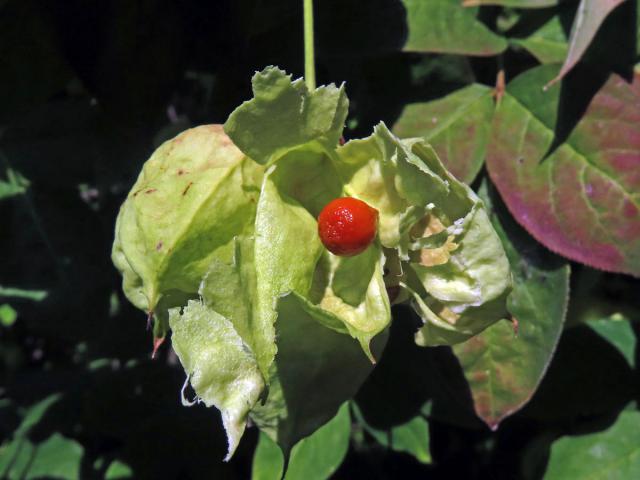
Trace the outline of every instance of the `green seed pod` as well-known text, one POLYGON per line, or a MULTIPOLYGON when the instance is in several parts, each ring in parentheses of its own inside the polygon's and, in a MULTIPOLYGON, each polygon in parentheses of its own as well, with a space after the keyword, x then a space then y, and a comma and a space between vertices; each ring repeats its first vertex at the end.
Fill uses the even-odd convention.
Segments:
POLYGON ((123 275, 125 295, 139 308, 159 315, 154 335, 161 338, 169 327, 173 329, 172 343, 199 402, 219 408, 228 437, 230 458, 240 441, 249 417, 288 454, 297 442, 324 424, 355 394, 384 348, 391 313, 388 289, 394 290, 393 301, 410 301, 425 323, 415 338, 419 345, 450 345, 464 341, 502 318, 510 285, 509 263, 478 196, 448 173, 431 147, 420 139, 399 140, 381 122, 370 137, 338 146, 349 104, 343 87, 327 86, 309 91, 302 80, 295 80, 271 66, 253 77, 254 98, 237 107, 224 126, 206 126, 189 130, 161 146, 147 163, 120 212, 112 258, 123 275), (337 256, 324 248, 318 235, 318 215, 330 201, 344 196, 359 199, 379 212, 378 230, 368 249, 355 256, 337 256))
POLYGON ((161 145, 145 164, 142 171, 121 208, 118 216, 112 253, 113 262, 123 275, 123 288, 128 299, 139 308, 147 312, 154 312, 185 304, 184 299, 195 295, 217 249, 227 244, 248 225, 252 224, 263 169, 243 154, 226 135, 220 125, 205 125, 188 130, 161 145))

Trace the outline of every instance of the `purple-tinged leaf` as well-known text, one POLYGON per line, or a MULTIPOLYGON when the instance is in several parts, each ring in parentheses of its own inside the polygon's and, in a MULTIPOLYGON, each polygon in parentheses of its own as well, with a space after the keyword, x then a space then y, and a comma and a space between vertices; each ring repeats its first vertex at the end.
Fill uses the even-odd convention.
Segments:
POLYGON ((631 85, 613 74, 591 101, 586 111, 571 133, 557 145, 557 114, 559 110, 560 88, 545 92, 541 89, 556 72, 555 67, 543 66, 526 72, 508 85, 506 93, 494 116, 493 133, 487 152, 487 165, 492 179, 515 218, 539 241, 552 250, 574 260, 600 269, 640 276, 640 74, 631 85))
POLYGON ((489 210, 492 223, 502 242, 509 259, 514 279, 514 288, 508 299, 508 309, 512 317, 511 322, 506 320, 500 321, 466 342, 452 348, 458 358, 470 387, 476 413, 491 429, 495 430, 501 421, 524 406, 535 392, 547 368, 555 350, 562 329, 568 302, 570 270, 568 264, 546 250, 515 223, 494 193, 490 196, 486 182, 481 186, 480 195, 489 210))

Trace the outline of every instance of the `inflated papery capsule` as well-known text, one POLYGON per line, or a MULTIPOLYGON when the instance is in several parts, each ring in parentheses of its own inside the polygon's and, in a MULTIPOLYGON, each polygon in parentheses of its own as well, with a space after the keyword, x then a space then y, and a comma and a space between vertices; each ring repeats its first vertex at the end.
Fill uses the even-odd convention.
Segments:
POLYGON ((200 284, 217 249, 227 244, 253 221, 263 168, 247 157, 233 144, 220 125, 204 125, 186 131, 161 145, 144 165, 142 171, 121 208, 117 219, 112 259, 122 274, 124 292, 132 303, 146 312, 157 312, 186 303, 186 299, 196 295, 200 284))

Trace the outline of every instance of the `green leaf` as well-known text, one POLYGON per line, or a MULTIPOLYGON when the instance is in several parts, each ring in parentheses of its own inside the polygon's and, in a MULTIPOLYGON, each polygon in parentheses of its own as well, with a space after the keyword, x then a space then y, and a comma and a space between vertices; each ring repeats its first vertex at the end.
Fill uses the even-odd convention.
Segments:
MULTIPOLYGON (((7 181, 0 181, 0 200, 14 196, 24 194, 31 183, 18 172, 10 168, 6 168, 6 173, 7 181)), ((2 153, 0 151, 0 157, 3 157, 2 153)))
POLYGON ((13 307, 9 304, 2 304, 0 307, 0 324, 5 327, 9 327, 14 324, 17 318, 17 313, 13 307))
POLYGON ((80 470, 80 463, 84 454, 82 446, 76 442, 56 433, 41 442, 36 442, 29 438, 29 434, 54 404, 61 398, 59 394, 53 394, 27 409, 20 425, 15 431, 11 440, 0 446, 0 475, 4 478, 11 480, 16 479, 32 479, 46 477, 53 477, 74 479, 79 478, 80 470))
POLYGON ((638 157, 636 153, 640 147, 640 124, 637 120, 637 113, 640 109, 640 78, 637 74, 632 85, 613 74, 595 96, 573 130, 565 136, 569 120, 558 117, 576 106, 569 103, 577 94, 553 88, 545 92, 541 88, 558 72, 555 66, 543 66, 525 72, 511 82, 494 116, 493 135, 488 149, 487 162, 490 175, 514 217, 540 242, 551 250, 577 261, 606 270, 640 275, 640 177, 634 173, 638 171, 638 157))
POLYGON ((358 420, 367 432, 372 435, 379 444, 398 452, 402 452, 410 454, 420 462, 429 465, 432 461, 430 449, 428 421, 419 414, 403 424, 394 426, 388 430, 377 429, 368 424, 362 415, 357 405, 354 404, 354 408, 358 420))
POLYGON ((27 190, 21 187, 18 187, 8 182, 0 181, 0 200, 21 194, 22 194, 27 190))
POLYGON ((463 0, 463 6, 497 5, 508 7, 521 8, 540 8, 552 6, 558 4, 559 0, 463 0))
MULTIPOLYGON (((324 425, 311 435, 301 440, 293 447, 284 480, 296 480, 300 479, 311 480, 322 480, 330 477, 335 472, 342 462, 348 450, 351 425, 348 405, 346 402, 339 410, 335 417, 324 425)), ((261 434, 254 456, 252 471, 252 480, 281 480, 284 466, 284 457, 278 446, 266 434, 261 434)))
POLYGON ((555 15, 537 30, 523 38, 510 38, 511 42, 524 48, 528 51, 541 63, 560 63, 566 58, 568 51, 568 39, 559 16, 555 15))
POLYGON ((624 319, 618 319, 614 318, 605 318, 587 321, 587 325, 612 344, 622 353, 629 363, 632 368, 635 368, 635 354, 637 342, 636 336, 629 321, 624 319))
POLYGON ((410 104, 404 107, 402 114, 393 126, 393 132, 401 138, 414 137, 421 137, 432 145, 446 167, 456 178, 469 184, 472 182, 484 163, 486 148, 490 135, 490 128, 494 107, 491 88, 478 84, 473 84, 452 93, 443 98, 431 102, 410 104))
POLYGON ((581 0, 573 23, 569 40, 569 50, 563 65, 556 77, 549 81, 548 85, 556 82, 563 78, 578 62, 585 52, 605 19, 614 9, 626 0, 581 0))
POLYGON ((133 472, 131 468, 127 465, 119 461, 115 460, 109 466, 105 474, 105 480, 118 480, 122 479, 133 478, 133 472))
POLYGON ((199 399, 209 406, 213 405, 221 411, 223 424, 227 434, 229 446, 225 461, 229 460, 233 454, 244 431, 249 411, 258 399, 264 387, 264 380, 259 370, 255 356, 234 328, 230 321, 198 301, 190 301, 181 313, 179 308, 170 310, 169 322, 173 332, 172 345, 199 399))
POLYGON ((48 296, 48 292, 44 290, 29 290, 17 288, 9 287, 4 287, 0 285, 0 297, 18 298, 23 299, 30 300, 38 302, 44 300, 48 296))
POLYGON ((486 56, 498 54, 507 48, 507 43, 505 39, 495 34, 475 17, 475 10, 461 7, 460 0, 401 0, 407 11, 407 20, 409 32, 407 41, 404 47, 404 51, 417 52, 451 53, 455 54, 486 56))
MULTIPOLYGON (((254 453, 252 465, 252 480, 282 480, 284 465, 284 456, 279 446, 264 433, 260 432, 258 443, 254 453)), ((305 442, 302 439, 300 443, 305 442)))
POLYGON ((113 262, 123 275, 124 292, 133 304, 147 312, 153 312, 160 301, 165 300, 159 312, 183 304, 185 296, 194 296, 217 248, 229 242, 253 221, 257 191, 261 176, 261 168, 241 153, 216 124, 190 129, 160 146, 147 162, 118 215, 112 255, 113 262))
POLYGON ((419 462, 427 464, 431 463, 431 456, 429 448, 429 435, 428 422, 423 418, 418 416, 404 424, 393 428, 390 433, 390 445, 393 450, 400 452, 406 452, 415 457, 419 462))
POLYGON ((508 256, 514 278, 514 288, 508 299, 508 309, 515 324, 505 321, 498 322, 464 343, 454 347, 454 352, 458 358, 470 387, 477 415, 491 428, 495 430, 503 419, 519 410, 534 394, 552 358, 561 333, 569 299, 569 265, 543 248, 515 223, 494 193, 490 194, 486 181, 481 188, 480 194, 490 212, 490 217, 508 256))
POLYGON ((37 443, 33 443, 25 438, 20 439, 18 446, 15 441, 9 444, 2 453, 3 458, 0 462, 0 470, 3 474, 2 478, 9 480, 50 478, 79 479, 81 462, 84 454, 84 449, 78 442, 71 440, 58 433, 55 433, 44 441, 37 443), (4 464, 4 458, 10 463, 4 464))
POLYGON ((330 478, 341 464, 347 453, 351 429, 351 424, 348 403, 344 403, 334 418, 320 428, 312 435, 301 440, 293 449, 284 480, 307 479, 319 479, 330 478))
POLYGON ((39 423, 48 410, 58 401, 62 398, 60 394, 54 394, 48 396, 39 402, 33 405, 27 409, 20 425, 14 434, 17 437, 26 435, 35 425, 39 423))
POLYGON ((294 81, 282 71, 274 67, 269 67, 255 74, 252 80, 254 98, 238 107, 230 116, 224 126, 225 131, 237 146, 250 157, 259 163, 266 164, 274 161, 291 149, 309 143, 317 143, 328 149, 334 149, 340 138, 348 110, 348 102, 343 85, 339 89, 333 85, 320 87, 310 93, 302 79, 294 81))
POLYGON ((581 478, 582 479, 594 479, 605 478, 613 480, 637 478, 640 474, 640 413, 636 411, 623 411, 613 425, 605 431, 574 437, 563 437, 552 444, 551 455, 545 476, 545 480, 581 478))

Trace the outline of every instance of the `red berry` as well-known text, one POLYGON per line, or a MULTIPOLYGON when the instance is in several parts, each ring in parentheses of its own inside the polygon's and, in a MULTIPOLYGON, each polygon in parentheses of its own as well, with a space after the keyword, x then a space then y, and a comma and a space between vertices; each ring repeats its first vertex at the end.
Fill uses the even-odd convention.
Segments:
POLYGON ((323 244, 330 252, 340 256, 353 256, 363 252, 373 241, 376 234, 378 219, 378 211, 362 201, 351 197, 344 197, 333 200, 324 207, 318 218, 318 233, 323 244))

